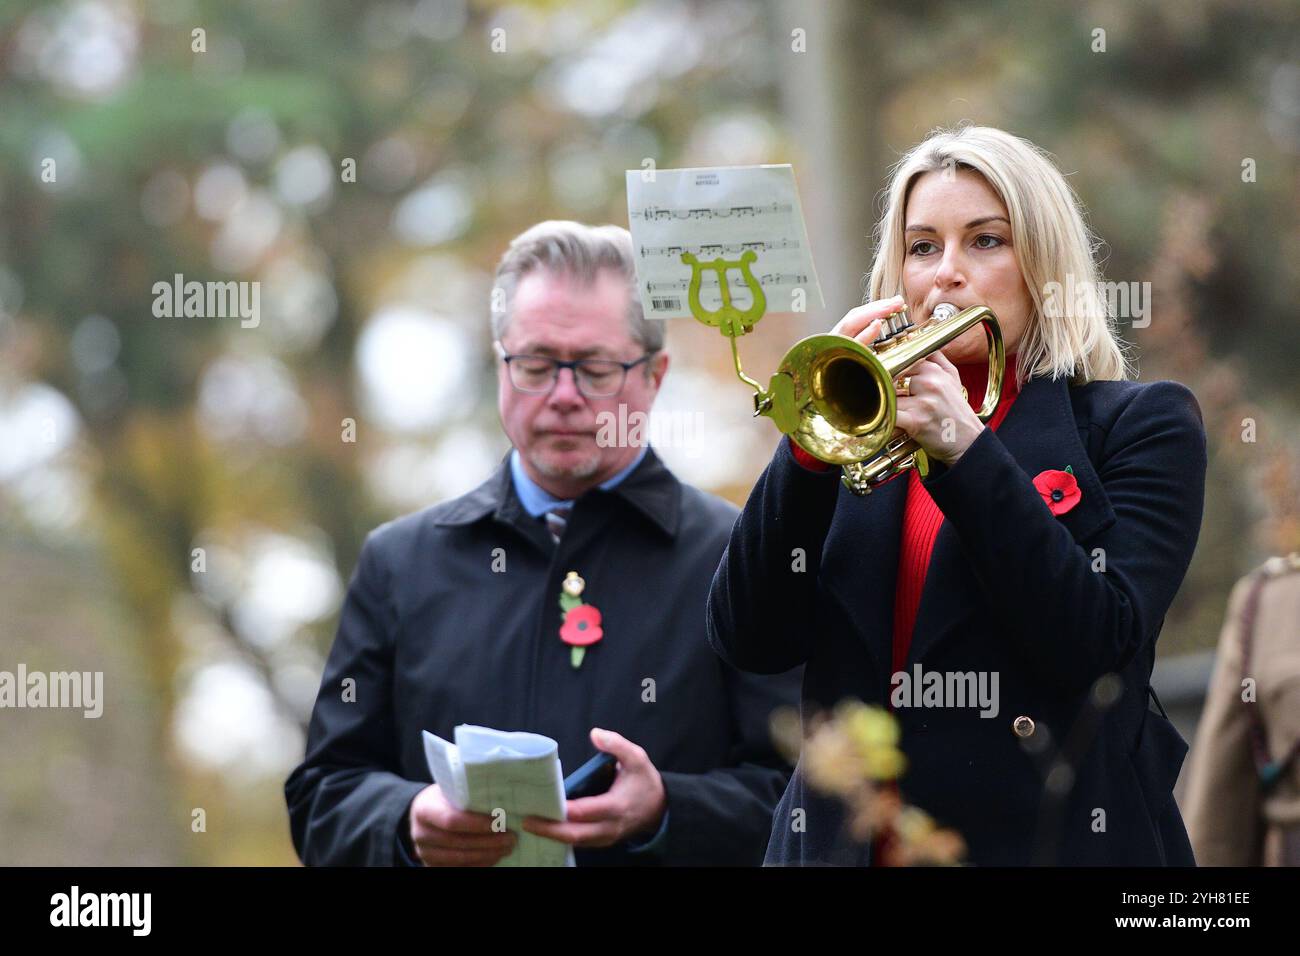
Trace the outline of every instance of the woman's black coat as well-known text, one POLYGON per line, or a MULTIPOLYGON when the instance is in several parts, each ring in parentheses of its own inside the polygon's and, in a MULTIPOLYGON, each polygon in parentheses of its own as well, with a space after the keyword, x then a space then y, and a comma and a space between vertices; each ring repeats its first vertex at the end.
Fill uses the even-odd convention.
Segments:
MULTIPOLYGON (((1195 863, 1172 792, 1187 746, 1169 720, 1147 706, 1157 636, 1192 556, 1202 517, 1206 448, 1199 406, 1190 391, 1177 383, 1096 382, 1076 388, 1059 379, 1028 381, 996 433, 986 428, 953 467, 936 466, 924 484, 945 517, 929 564, 906 671, 999 672, 998 716, 982 718, 977 708, 899 708, 907 771, 901 782, 904 798, 964 835, 974 864, 1015 865, 1038 863, 1134 865, 1195 863), (1034 475, 1071 466, 1083 496, 1072 510, 1054 517, 1031 482, 1034 475), (1032 735, 1017 737, 1012 723, 1022 715, 1034 720, 1032 735), (1105 707, 1108 685, 1119 697, 1105 707)), ((862 499, 841 488, 838 469, 818 474, 799 465, 784 440, 750 495, 712 584, 708 607, 709 642, 724 659, 745 670, 773 674, 804 663, 804 718, 849 696, 885 707, 890 688, 892 621, 906 480, 894 480, 862 499)), ((768 864, 862 863, 868 852, 845 838, 839 804, 812 791, 800 766, 775 813, 768 864)))

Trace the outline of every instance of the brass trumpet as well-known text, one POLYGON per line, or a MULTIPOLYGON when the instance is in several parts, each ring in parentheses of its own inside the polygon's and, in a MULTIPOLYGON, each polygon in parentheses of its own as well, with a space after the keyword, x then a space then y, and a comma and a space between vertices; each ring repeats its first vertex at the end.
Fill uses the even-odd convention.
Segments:
POLYGON ((896 379, 910 366, 939 350, 975 325, 983 325, 988 343, 989 371, 985 395, 978 417, 987 422, 999 403, 1005 367, 1004 347, 997 319, 987 306, 975 306, 959 311, 950 303, 940 303, 925 326, 917 328, 903 310, 888 317, 882 336, 869 346, 838 334, 818 334, 802 339, 787 352, 765 393, 755 395, 755 415, 768 415, 805 451, 822 461, 843 466, 843 483, 855 494, 863 495, 911 466, 925 476, 930 464, 920 444, 896 427, 897 402, 896 379))
POLYGON ((764 415, 808 453, 822 461, 843 466, 842 482, 852 493, 863 495, 911 466, 926 476, 930 464, 922 446, 896 427, 897 399, 895 379, 912 365, 940 349, 977 324, 983 325, 988 343, 989 370, 985 396, 978 417, 986 422, 998 408, 1005 368, 1004 346, 997 319, 987 306, 974 306, 961 311, 949 303, 938 303, 925 327, 914 326, 903 309, 889 316, 882 336, 869 346, 837 333, 818 334, 801 339, 788 351, 766 389, 742 371, 736 339, 749 332, 766 311, 766 296, 750 269, 757 255, 747 249, 738 261, 718 259, 702 263, 693 253, 682 253, 682 262, 693 269, 687 296, 693 317, 730 338, 736 374, 754 389, 754 416, 764 415), (705 309, 700 302, 701 279, 704 271, 716 273, 722 303, 715 309, 705 309), (738 268, 753 300, 744 310, 732 303, 726 272, 738 268))

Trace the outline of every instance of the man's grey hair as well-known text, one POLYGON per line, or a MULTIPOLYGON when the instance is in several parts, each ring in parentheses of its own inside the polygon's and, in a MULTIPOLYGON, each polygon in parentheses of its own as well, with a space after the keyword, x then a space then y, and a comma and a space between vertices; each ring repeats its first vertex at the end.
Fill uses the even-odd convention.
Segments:
POLYGON ((512 240, 497 268, 492 293, 491 326, 493 340, 500 341, 509 326, 517 284, 527 275, 540 268, 558 276, 566 276, 584 286, 593 285, 601 269, 611 270, 625 279, 629 291, 628 320, 630 335, 647 353, 663 350, 665 338, 665 320, 646 319, 637 289, 633 245, 629 231, 616 225, 592 226, 572 221, 548 220, 533 226, 512 240))

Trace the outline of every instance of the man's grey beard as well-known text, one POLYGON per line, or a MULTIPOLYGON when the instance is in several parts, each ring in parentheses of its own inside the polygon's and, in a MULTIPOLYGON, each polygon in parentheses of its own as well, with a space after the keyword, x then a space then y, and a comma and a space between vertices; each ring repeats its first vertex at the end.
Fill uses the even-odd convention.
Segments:
POLYGON ((575 466, 567 467, 557 467, 546 462, 540 454, 529 455, 529 460, 538 473, 546 477, 556 479, 582 480, 594 476, 601 466, 600 452, 594 452, 591 457, 575 466))

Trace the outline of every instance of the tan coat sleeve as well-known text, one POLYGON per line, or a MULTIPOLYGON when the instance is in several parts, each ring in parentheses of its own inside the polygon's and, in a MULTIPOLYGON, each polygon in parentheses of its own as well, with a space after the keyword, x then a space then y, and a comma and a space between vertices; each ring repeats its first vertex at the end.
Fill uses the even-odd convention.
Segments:
POLYGON ((1242 703, 1240 616, 1255 576, 1251 576, 1238 582, 1231 595, 1219 643, 1214 670, 1191 757, 1184 815, 1197 863, 1203 866, 1234 866, 1259 865, 1262 824, 1258 778, 1251 754, 1248 707, 1259 705, 1242 703))

